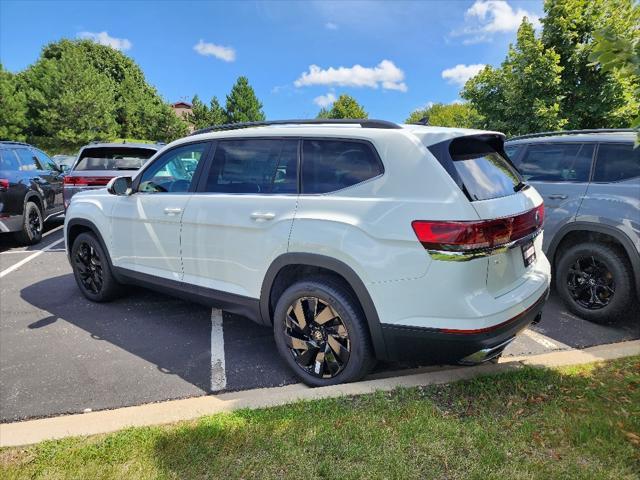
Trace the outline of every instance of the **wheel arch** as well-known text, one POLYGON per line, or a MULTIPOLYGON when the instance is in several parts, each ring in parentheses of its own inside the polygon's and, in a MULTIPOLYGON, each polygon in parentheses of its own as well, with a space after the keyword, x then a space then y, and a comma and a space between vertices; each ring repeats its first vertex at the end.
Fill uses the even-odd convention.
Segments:
POLYGON ((633 241, 623 232, 611 226, 604 224, 578 221, 566 225, 559 230, 552 240, 547 251, 547 255, 551 264, 555 268, 557 261, 556 256, 564 243, 574 235, 579 234, 590 234, 603 235, 611 238, 614 244, 618 245, 626 255, 630 262, 635 283, 636 293, 640 299, 640 254, 634 245, 633 241))
POLYGON ((260 298, 260 313, 264 324, 272 325, 273 306, 271 301, 273 289, 277 286, 279 275, 292 267, 298 267, 302 268, 309 267, 319 269, 341 277, 354 293, 363 311, 374 350, 376 358, 384 360, 388 358, 381 325, 376 308, 363 282, 354 270, 342 261, 323 255, 307 253, 286 253, 276 258, 269 267, 263 281, 260 298))
POLYGON ((68 221, 65 226, 66 249, 68 258, 71 258, 71 250, 74 242, 78 235, 87 232, 95 235, 103 250, 106 254, 107 260, 114 276, 117 280, 122 281, 118 277, 118 275, 112 264, 109 251, 98 227, 90 220, 80 218, 76 218, 68 221))
POLYGON ((44 220, 46 214, 45 211, 45 205, 44 200, 41 194, 34 190, 28 190, 25 194, 23 210, 27 202, 31 201, 37 204, 39 208, 44 220))

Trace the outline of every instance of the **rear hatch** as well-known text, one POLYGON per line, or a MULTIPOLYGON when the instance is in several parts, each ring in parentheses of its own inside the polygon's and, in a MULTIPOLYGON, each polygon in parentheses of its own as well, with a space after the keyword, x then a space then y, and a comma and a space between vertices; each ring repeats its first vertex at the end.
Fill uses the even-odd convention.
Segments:
POLYGON ((147 160, 156 153, 157 149, 122 145, 110 146, 86 147, 82 149, 75 164, 64 178, 65 196, 65 206, 66 208, 72 195, 83 190, 105 187, 112 178, 123 175, 133 175, 147 160))
POLYGON ((487 289, 497 297, 514 289, 526 281, 528 272, 532 270, 541 254, 541 236, 544 213, 541 196, 531 187, 526 185, 504 151, 502 134, 487 133, 460 137, 433 145, 428 147, 462 190, 477 213, 480 220, 477 227, 477 244, 480 250, 491 253, 487 258, 487 289))

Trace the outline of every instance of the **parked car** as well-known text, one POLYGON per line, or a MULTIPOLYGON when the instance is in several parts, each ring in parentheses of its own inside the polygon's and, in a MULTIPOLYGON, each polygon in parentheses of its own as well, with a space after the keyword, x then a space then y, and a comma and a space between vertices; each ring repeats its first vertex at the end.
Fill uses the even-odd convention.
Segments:
POLYGON ((58 155, 53 155, 52 159, 60 169, 64 172, 70 170, 74 162, 75 162, 76 156, 72 155, 66 155, 60 154, 58 155))
POLYGON ((57 166, 44 152, 26 143, 7 141, 0 141, 0 232, 9 233, 15 233, 18 240, 24 244, 35 244, 41 240, 44 223, 49 219, 63 212, 62 187, 63 183, 61 170, 57 166))
POLYGON ((502 133, 398 124, 378 120, 320 120, 266 122, 216 127, 173 142, 133 177, 115 177, 105 189, 76 194, 68 208, 65 225, 67 251, 79 289, 90 301, 103 302, 115 298, 126 284, 138 284, 238 313, 273 329, 279 353, 298 376, 309 385, 320 386, 356 380, 367 374, 376 359, 393 360, 408 359, 475 364, 497 358, 519 332, 540 318, 550 282, 550 267, 542 251, 543 204, 538 192, 525 184, 504 153, 502 133))
POLYGON ((507 142, 505 149, 525 179, 541 193, 545 203, 545 234, 543 248, 555 270, 555 287, 570 310, 577 315, 592 321, 611 321, 628 312, 640 290, 640 148, 634 148, 635 132, 615 130, 591 130, 545 133, 514 138, 507 142))
POLYGON ((165 144, 159 143, 113 143, 93 142, 88 145, 82 147, 75 161, 64 178, 64 204, 66 209, 72 196, 81 191, 105 187, 109 180, 117 176, 122 175, 123 171, 136 171, 165 144))

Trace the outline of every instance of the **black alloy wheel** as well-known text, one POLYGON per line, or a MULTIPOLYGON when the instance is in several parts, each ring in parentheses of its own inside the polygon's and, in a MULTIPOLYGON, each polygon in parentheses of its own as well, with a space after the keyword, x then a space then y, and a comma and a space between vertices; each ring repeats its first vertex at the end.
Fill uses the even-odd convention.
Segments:
POLYGON ((97 251, 89 242, 82 241, 76 251, 74 259, 74 263, 78 273, 82 287, 92 294, 96 295, 100 293, 103 286, 103 269, 101 259, 97 251))
POLYGON ((627 317, 633 310, 635 284, 630 263, 623 250, 615 245, 598 242, 588 242, 574 245, 560 251, 555 270, 555 283, 557 291, 571 312, 586 320, 601 323, 606 323, 627 317))
POLYGON ((579 257, 568 271, 567 280, 567 286, 573 300, 582 307, 591 310, 597 310, 606 307, 610 302, 615 294, 615 281, 612 273, 606 264, 593 256, 587 257, 579 257))
POLYGON ((308 373, 319 378, 333 378, 344 370, 350 356, 351 345, 347 329, 341 318, 329 304, 316 297, 303 297, 296 300, 288 309, 284 325, 285 341, 297 365, 308 373))
POLYGON ((42 232, 43 224, 40 212, 37 207, 29 210, 28 214, 27 223, 28 232, 30 237, 35 239, 41 236, 42 232))

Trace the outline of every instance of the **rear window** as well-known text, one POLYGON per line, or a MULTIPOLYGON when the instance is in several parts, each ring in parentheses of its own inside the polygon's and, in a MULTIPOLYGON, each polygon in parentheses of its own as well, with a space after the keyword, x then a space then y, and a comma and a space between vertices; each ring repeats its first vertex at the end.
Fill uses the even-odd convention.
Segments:
POLYGON ((368 143, 339 140, 317 140, 304 140, 303 145, 302 174, 302 185, 303 193, 310 194, 317 194, 333 192, 362 182, 375 177, 383 173, 383 167, 372 147, 368 143))
POLYGON ((472 201, 485 200, 502 197, 514 194, 517 186, 521 183, 521 176, 506 158, 488 142, 472 138, 460 138, 452 141, 449 147, 449 152, 456 171, 468 196, 472 201))
POLYGON ((640 177, 640 147, 634 148, 633 144, 600 144, 598 151, 596 165, 594 175, 594 182, 615 182, 640 177))
POLYGON ((102 147, 98 148, 85 148, 81 153, 78 161, 73 170, 89 171, 104 170, 138 170, 145 162, 148 159, 156 153, 155 150, 143 148, 121 147, 102 147))

